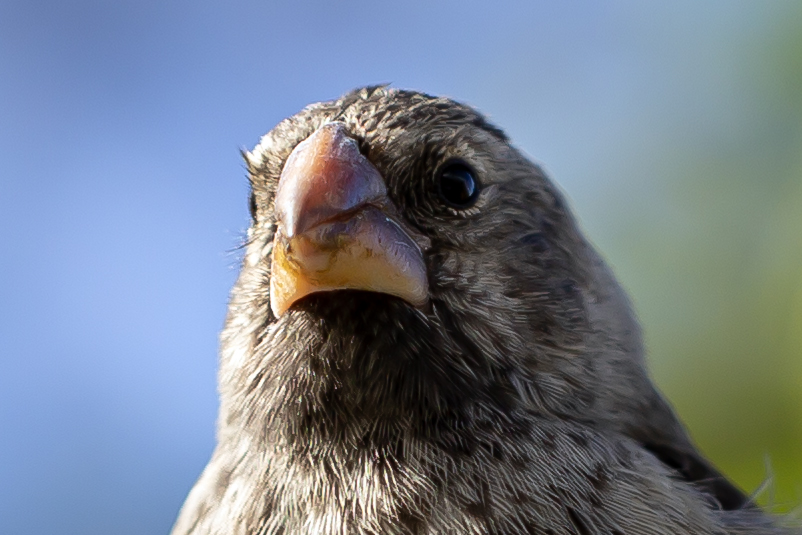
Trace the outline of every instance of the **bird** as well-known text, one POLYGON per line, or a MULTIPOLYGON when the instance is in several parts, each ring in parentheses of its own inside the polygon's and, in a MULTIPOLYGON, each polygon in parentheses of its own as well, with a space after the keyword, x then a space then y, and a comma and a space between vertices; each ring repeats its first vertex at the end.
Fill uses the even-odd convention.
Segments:
POLYGON ((181 509, 172 535, 495 534, 499 535, 770 534, 802 533, 764 511, 699 452, 672 408, 652 382, 645 365, 641 329, 628 297, 599 253, 584 236, 561 190, 502 131, 476 109, 451 99, 382 85, 358 88, 337 99, 313 104, 276 125, 245 158, 250 186, 250 224, 221 339, 217 447, 181 509))

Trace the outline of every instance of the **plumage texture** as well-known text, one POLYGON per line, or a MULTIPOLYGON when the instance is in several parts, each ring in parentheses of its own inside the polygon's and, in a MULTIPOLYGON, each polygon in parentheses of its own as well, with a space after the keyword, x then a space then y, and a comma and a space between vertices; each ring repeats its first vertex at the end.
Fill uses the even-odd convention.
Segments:
POLYGON ((779 527, 721 475, 695 450, 678 420, 647 377, 639 328, 627 299, 604 262, 582 236, 561 195, 540 169, 509 144, 505 134, 468 106, 418 93, 375 87, 355 91, 336 101, 312 105, 276 126, 246 158, 253 190, 253 217, 241 274, 233 291, 221 349, 218 447, 179 515, 173 534, 577 534, 743 534, 796 533, 779 527), (425 255, 431 305, 421 310, 388 295, 352 290, 312 294, 276 319, 269 304, 270 259, 276 223, 272 203, 283 164, 296 145, 331 120, 344 123, 385 180, 389 195, 408 223, 432 240, 425 255), (454 156, 471 163, 483 187, 476 206, 460 212, 439 203, 432 178, 437 165, 454 156))

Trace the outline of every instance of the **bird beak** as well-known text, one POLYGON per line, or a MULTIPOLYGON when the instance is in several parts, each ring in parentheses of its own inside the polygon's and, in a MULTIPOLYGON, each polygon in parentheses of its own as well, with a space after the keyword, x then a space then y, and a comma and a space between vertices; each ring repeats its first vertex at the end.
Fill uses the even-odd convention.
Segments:
POLYGON ((394 295, 417 307, 422 307, 428 300, 428 284, 422 251, 428 247, 428 240, 406 224, 389 198, 385 183, 378 170, 360 152, 355 140, 349 136, 344 123, 332 122, 321 127, 293 150, 282 171, 275 199, 275 210, 278 224, 273 247, 270 290, 271 307, 277 318, 300 299, 312 293, 346 289, 364 290, 394 295))

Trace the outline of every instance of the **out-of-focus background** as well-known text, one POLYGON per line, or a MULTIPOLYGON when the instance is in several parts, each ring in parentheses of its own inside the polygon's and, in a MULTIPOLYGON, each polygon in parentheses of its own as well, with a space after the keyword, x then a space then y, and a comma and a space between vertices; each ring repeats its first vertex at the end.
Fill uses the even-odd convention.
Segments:
POLYGON ((745 489, 756 490, 771 468, 775 474, 772 501, 787 510, 802 501, 802 4, 796 1, 559 2, 208 2, 4 0, 0 5, 0 534, 164 534, 213 449, 217 400, 215 381, 217 340, 237 268, 237 248, 247 224, 247 184, 239 150, 252 147, 266 131, 310 102, 334 98, 355 86, 383 82, 450 96, 481 108, 564 187, 589 235, 604 252, 631 293, 644 325, 654 377, 674 404, 702 449, 745 489))

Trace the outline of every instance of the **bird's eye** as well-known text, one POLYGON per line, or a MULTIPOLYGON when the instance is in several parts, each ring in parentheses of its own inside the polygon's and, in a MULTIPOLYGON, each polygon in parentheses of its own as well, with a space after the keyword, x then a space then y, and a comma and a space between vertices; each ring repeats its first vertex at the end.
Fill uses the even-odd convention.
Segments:
POLYGON ((479 194, 479 184, 475 177, 474 172, 466 165, 460 162, 445 165, 439 172, 437 178, 437 185, 440 198, 448 205, 457 209, 464 209, 473 205, 477 199, 479 194))
POLYGON ((256 222, 257 208, 256 196, 252 191, 249 198, 249 210, 252 222, 256 222))

